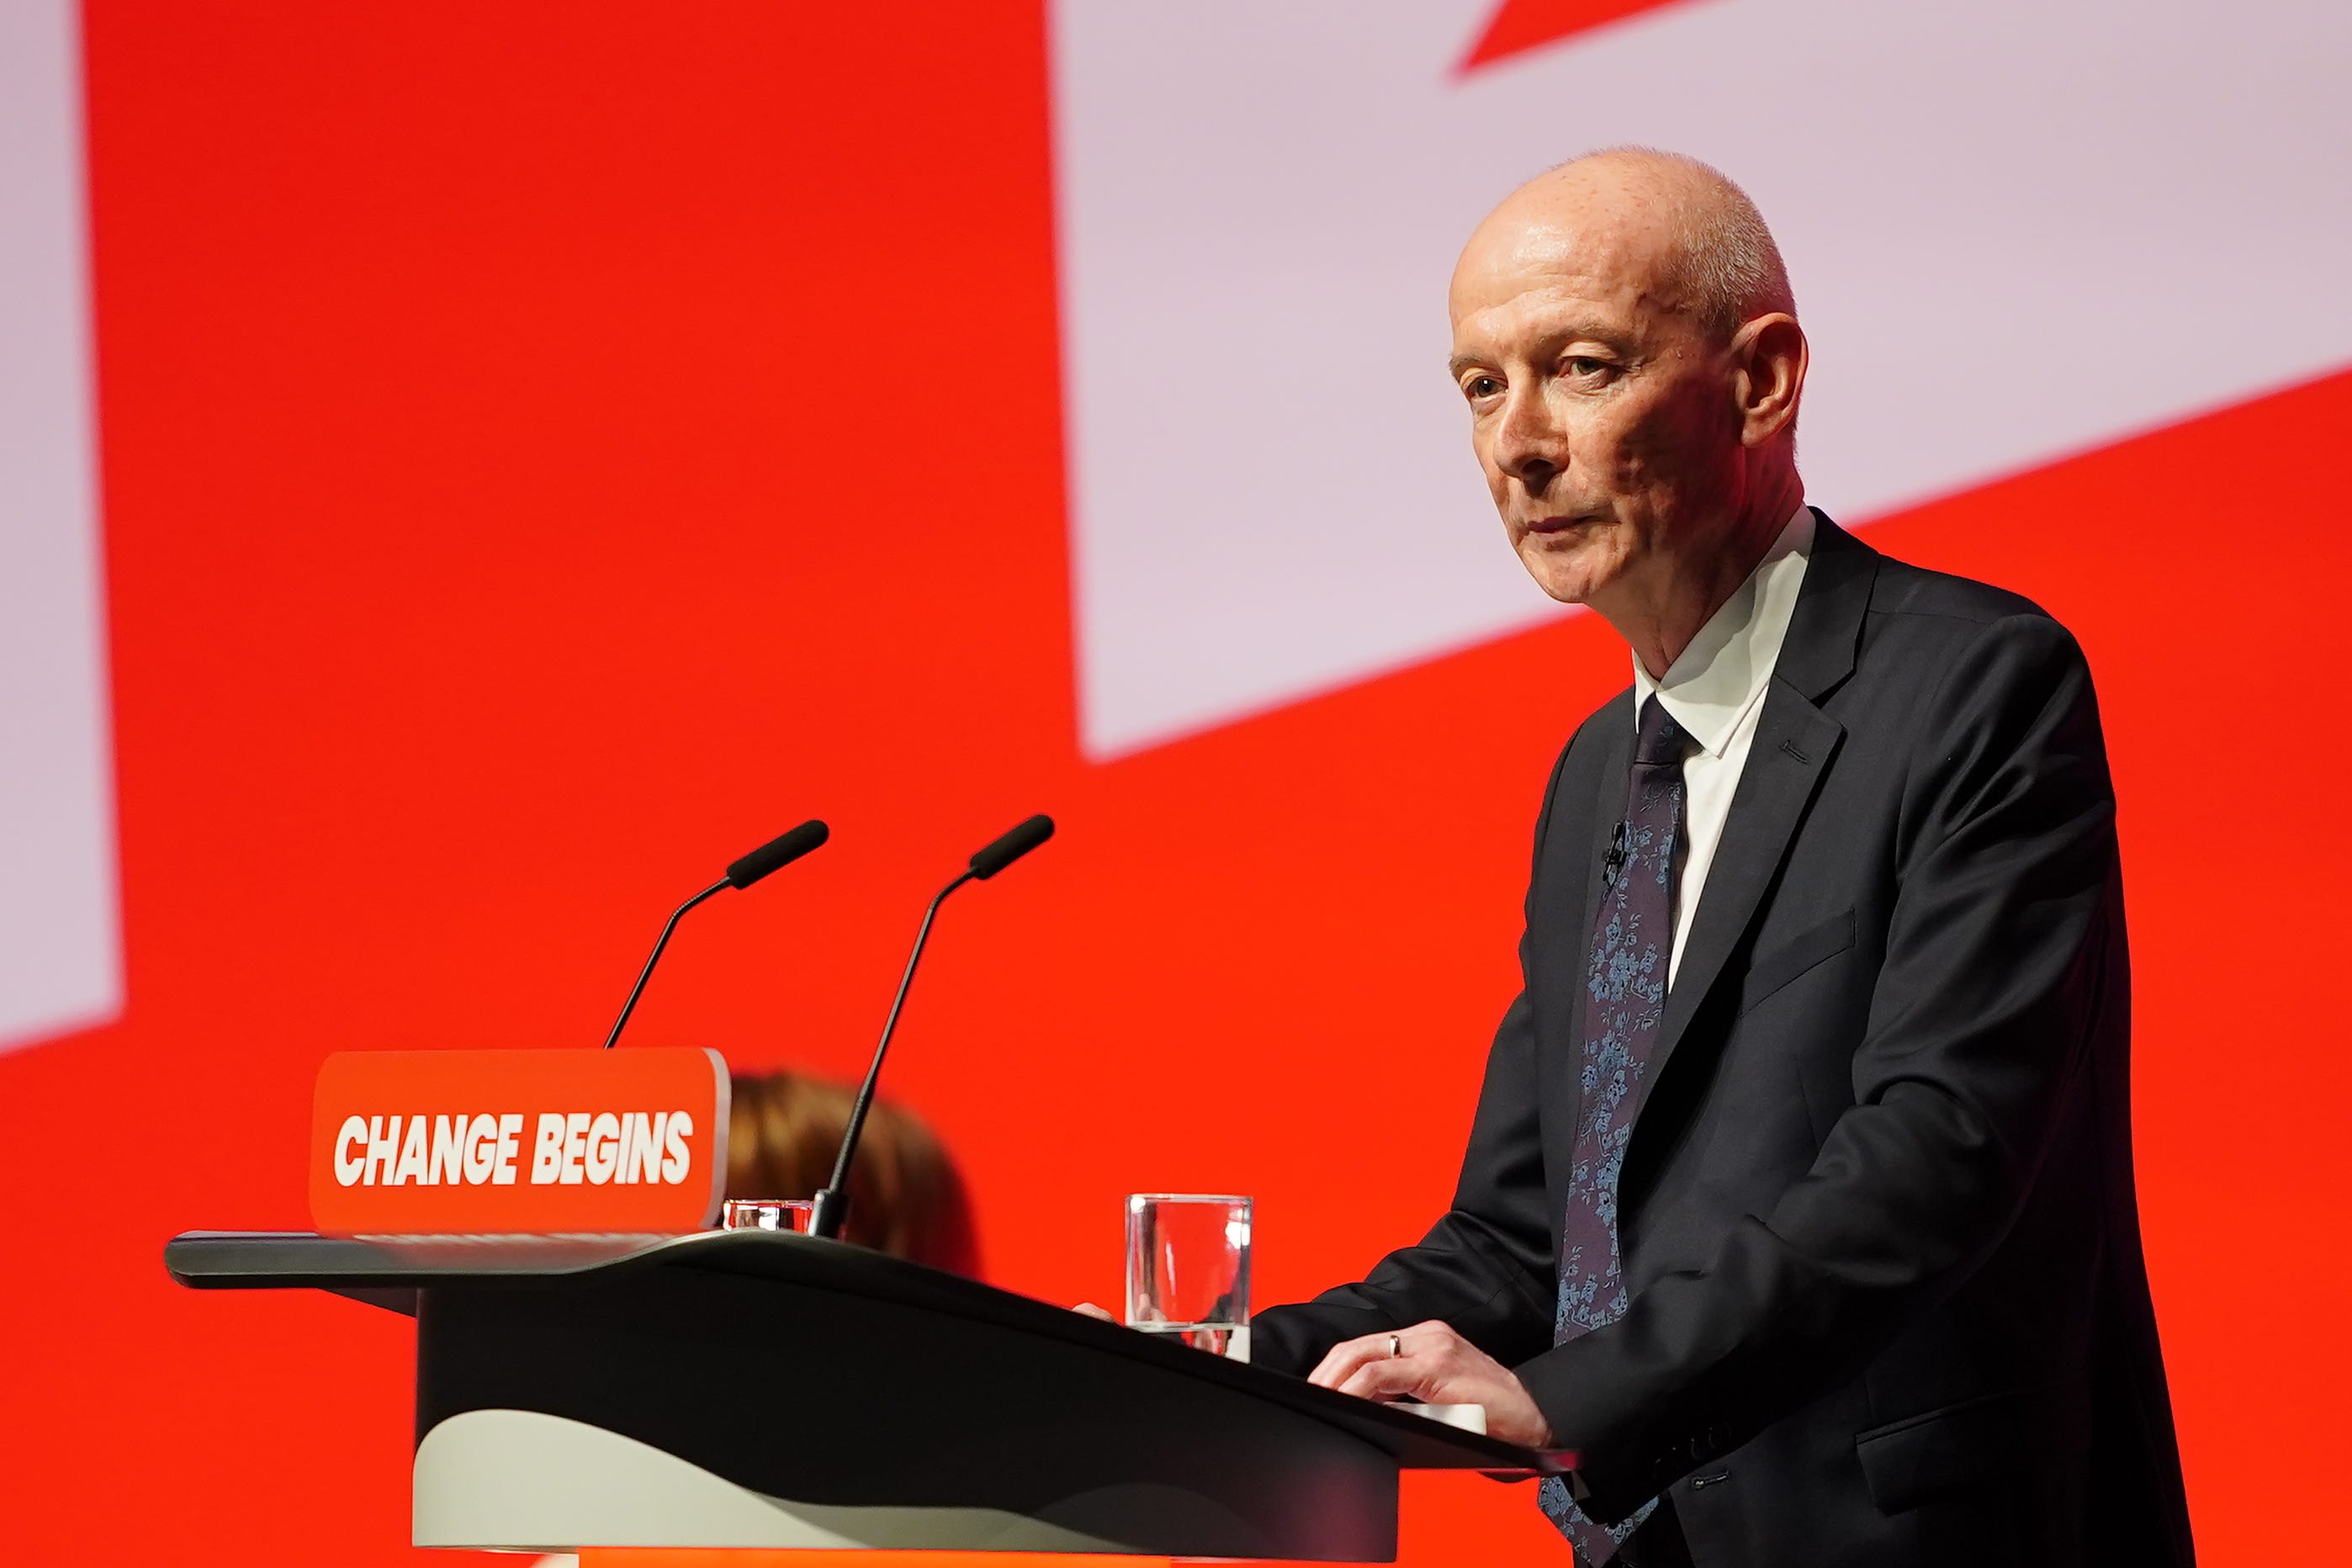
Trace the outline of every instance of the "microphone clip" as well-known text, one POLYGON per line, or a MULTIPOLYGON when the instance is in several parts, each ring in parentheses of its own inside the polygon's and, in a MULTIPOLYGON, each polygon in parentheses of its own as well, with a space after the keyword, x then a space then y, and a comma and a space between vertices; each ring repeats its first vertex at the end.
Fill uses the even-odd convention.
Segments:
POLYGON ((1614 884, 1630 858, 1630 841, 1629 824, 1621 819, 1613 827, 1612 846, 1604 858, 1602 868, 1604 889, 1613 889, 1614 884))

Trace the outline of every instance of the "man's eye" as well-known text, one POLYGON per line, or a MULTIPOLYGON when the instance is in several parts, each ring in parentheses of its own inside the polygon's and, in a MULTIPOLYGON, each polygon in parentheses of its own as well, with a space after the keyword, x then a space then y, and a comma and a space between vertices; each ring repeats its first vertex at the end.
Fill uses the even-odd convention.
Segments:
POLYGON ((1599 378, 1607 374, 1612 369, 1606 362, 1585 356, 1572 356, 1565 363, 1570 374, 1581 378, 1599 378))
POLYGON ((1477 399, 1497 395, 1503 388, 1498 378, 1489 375, 1478 375, 1470 378, 1465 383, 1464 389, 1467 397, 1477 399))

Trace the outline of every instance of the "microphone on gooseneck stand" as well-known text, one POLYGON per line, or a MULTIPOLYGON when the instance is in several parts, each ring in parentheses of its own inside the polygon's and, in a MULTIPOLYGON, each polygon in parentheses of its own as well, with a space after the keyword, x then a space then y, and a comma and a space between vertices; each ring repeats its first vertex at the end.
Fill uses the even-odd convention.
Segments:
POLYGON ((688 911, 729 888, 743 889, 826 843, 830 829, 823 820, 811 819, 728 865, 721 879, 690 898, 669 917, 604 1046, 607 1050, 614 1047, 680 920, 688 911))
POLYGON ((848 1175, 887 1049, 938 910, 948 896, 971 880, 991 879, 1052 837, 1055 828, 1051 817, 1041 814, 1025 820, 971 856, 967 869, 945 886, 928 906, 867 1072, 853 1105, 830 1181, 815 1196, 810 1233, 817 1237, 838 1239, 847 1214, 848 1175))

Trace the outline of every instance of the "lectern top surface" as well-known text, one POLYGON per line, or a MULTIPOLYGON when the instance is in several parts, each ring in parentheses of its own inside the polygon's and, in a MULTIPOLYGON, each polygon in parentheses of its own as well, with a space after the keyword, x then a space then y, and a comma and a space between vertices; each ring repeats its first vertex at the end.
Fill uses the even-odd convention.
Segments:
POLYGON ((1369 1402, 1084 1316, 1075 1311, 856 1246, 791 1233, 712 1231, 675 1237, 611 1237, 342 1240, 304 1233, 190 1232, 166 1244, 165 1265, 178 1282, 197 1289, 317 1289, 411 1312, 418 1291, 562 1288, 566 1281, 619 1280, 640 1269, 679 1269, 771 1279, 784 1287, 868 1297, 992 1325, 1003 1331, 1060 1342, 1074 1353, 1113 1356, 1214 1382, 1350 1430, 1408 1468, 1472 1469, 1498 1473, 1563 1473, 1573 1467, 1573 1454, 1539 1452, 1439 1424, 1394 1406, 1369 1402))

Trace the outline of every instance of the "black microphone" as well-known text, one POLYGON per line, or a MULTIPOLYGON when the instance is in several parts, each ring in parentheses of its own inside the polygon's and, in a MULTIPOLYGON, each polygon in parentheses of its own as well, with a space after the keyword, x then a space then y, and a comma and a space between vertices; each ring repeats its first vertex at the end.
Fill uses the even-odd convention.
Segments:
POLYGON ((969 881, 991 879, 1052 837, 1055 827, 1050 816, 1034 815, 971 856, 967 869, 945 886, 928 906, 867 1072, 853 1105, 830 1182, 815 1194, 810 1233, 820 1237, 838 1238, 847 1215, 849 1173, 885 1057, 937 913, 947 897, 969 881))
POLYGON ((1621 819, 1613 828, 1612 845, 1603 860, 1603 877, 1604 889, 1613 889, 1613 885, 1630 857, 1629 823, 1621 819))
POLYGON ((604 1046, 612 1049, 632 1015, 653 972, 684 914, 728 888, 744 889, 826 843, 830 829, 823 820, 810 819, 730 864, 721 879, 690 898, 669 917, 604 1046))
POLYGON ((970 876, 981 879, 989 879, 1049 839, 1054 834, 1055 826, 1050 816, 1041 814, 1031 816, 972 855, 969 862, 970 876))
POLYGON ((830 827, 821 820, 809 820, 728 865, 723 881, 739 889, 743 889, 826 843, 830 827))

